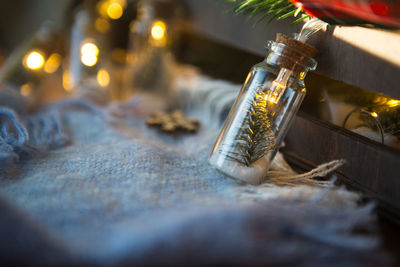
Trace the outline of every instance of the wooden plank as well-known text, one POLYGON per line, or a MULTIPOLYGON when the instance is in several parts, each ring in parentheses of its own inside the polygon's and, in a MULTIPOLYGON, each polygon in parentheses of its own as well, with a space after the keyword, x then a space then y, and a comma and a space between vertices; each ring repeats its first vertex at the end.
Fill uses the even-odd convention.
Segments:
MULTIPOLYGON (((310 42, 320 49, 318 73, 336 80, 342 81, 365 89, 386 94, 396 98, 400 98, 400 55, 400 33, 356 27, 335 27, 314 37, 310 42)), ((188 9, 191 21, 191 27, 193 31, 220 41, 249 52, 259 55, 265 55, 264 45, 266 40, 275 39, 275 33, 280 32, 290 35, 299 30, 300 25, 292 27, 286 22, 273 22, 267 28, 263 23, 254 28, 251 23, 246 21, 246 17, 223 13, 228 7, 217 6, 217 0, 183 0, 188 9)))
POLYGON ((396 98, 400 98, 400 66, 400 34, 398 33, 381 30, 356 27, 336 27, 317 35, 310 41, 320 50, 319 59, 318 57, 319 65, 317 72, 331 78, 369 90, 389 95, 396 98))
POLYGON ((378 200, 383 208, 390 213, 400 218, 400 176, 397 170, 400 165, 400 151, 390 148, 366 138, 353 133, 347 130, 316 119, 304 113, 300 112, 297 116, 290 130, 286 139, 286 145, 283 151, 286 155, 308 166, 315 166, 336 159, 345 159, 346 163, 338 172, 341 179, 353 187, 362 191, 368 196, 378 200))

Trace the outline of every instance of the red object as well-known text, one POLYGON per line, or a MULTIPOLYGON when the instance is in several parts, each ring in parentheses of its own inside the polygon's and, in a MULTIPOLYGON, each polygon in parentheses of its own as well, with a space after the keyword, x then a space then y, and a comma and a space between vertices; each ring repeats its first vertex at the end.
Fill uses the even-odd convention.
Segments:
POLYGON ((309 14, 314 17, 317 17, 329 23, 343 25, 372 24, 390 27, 400 28, 400 0, 322 0, 291 0, 296 6, 300 6, 309 14))

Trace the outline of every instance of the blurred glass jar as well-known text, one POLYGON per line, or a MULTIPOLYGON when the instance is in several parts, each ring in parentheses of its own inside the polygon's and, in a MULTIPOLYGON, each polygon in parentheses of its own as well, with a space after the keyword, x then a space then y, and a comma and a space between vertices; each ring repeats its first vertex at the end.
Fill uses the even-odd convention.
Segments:
POLYGON ((317 53, 316 49, 306 44, 282 35, 278 34, 277 42, 268 42, 268 54, 265 60, 252 68, 236 100, 217 140, 209 160, 210 164, 219 171, 233 178, 253 184, 260 184, 265 178, 272 161, 277 152, 304 97, 306 92, 304 81, 307 72, 316 68, 317 63, 312 57, 317 53))
POLYGON ((125 80, 125 87, 127 91, 133 92, 137 91, 154 92, 162 94, 168 94, 168 90, 171 82, 171 69, 174 61, 170 52, 170 46, 171 42, 174 37, 176 24, 180 17, 180 6, 175 1, 155 0, 143 0, 138 3, 138 15, 136 20, 131 23, 130 32, 130 48, 128 54, 128 63, 125 80))
POLYGON ((83 1, 83 5, 79 6, 74 16, 74 20, 71 28, 68 67, 63 74, 63 86, 66 91, 75 92, 79 94, 87 94, 94 90, 100 89, 104 92, 107 92, 111 77, 109 72, 108 61, 110 53, 108 43, 108 37, 105 30, 107 26, 108 21, 100 17, 95 1, 83 1))

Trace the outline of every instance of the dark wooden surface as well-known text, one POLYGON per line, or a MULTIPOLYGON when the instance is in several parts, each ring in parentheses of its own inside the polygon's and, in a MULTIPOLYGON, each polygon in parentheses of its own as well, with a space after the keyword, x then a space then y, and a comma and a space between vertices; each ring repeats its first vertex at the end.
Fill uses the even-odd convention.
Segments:
MULTIPOLYGON (((315 36, 311 41, 320 51, 318 60, 319 64, 317 72, 333 79, 341 81, 366 89, 386 94, 396 98, 400 98, 400 33, 356 27, 336 27, 315 36)), ((254 28, 251 22, 247 22, 245 17, 224 13, 228 8, 217 5, 218 0, 184 0, 183 2, 187 5, 193 31, 213 39, 225 42, 229 45, 261 56, 265 54, 264 44, 268 40, 274 39, 277 32, 284 33, 290 35, 299 30, 300 25, 292 27, 286 22, 273 22, 267 27, 263 23, 254 28)))
POLYGON ((286 138, 286 145, 283 151, 289 159, 303 165, 313 166, 336 159, 345 159, 346 163, 338 172, 339 178, 352 187, 361 191, 368 197, 379 201, 379 204, 382 209, 382 215, 386 216, 395 221, 400 222, 400 176, 398 171, 400 166, 400 151, 391 148, 326 122, 321 121, 310 116, 304 113, 300 112, 296 118, 286 138))

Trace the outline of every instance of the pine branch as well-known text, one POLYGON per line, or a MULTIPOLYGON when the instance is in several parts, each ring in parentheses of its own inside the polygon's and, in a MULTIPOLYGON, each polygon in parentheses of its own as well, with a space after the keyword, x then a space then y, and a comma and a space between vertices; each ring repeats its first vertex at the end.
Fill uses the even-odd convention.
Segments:
POLYGON ((275 139, 270 124, 266 98, 266 94, 263 92, 257 92, 253 99, 248 105, 248 110, 241 125, 234 125, 231 127, 237 127, 237 134, 231 142, 223 144, 221 152, 228 158, 238 162, 246 166, 249 166, 261 158, 266 155, 266 153, 275 147, 275 139))
MULTIPOLYGON (((258 24, 268 18, 267 23, 268 24, 275 19, 279 20, 298 17, 296 16, 304 14, 302 8, 298 8, 294 5, 288 0, 222 0, 218 2, 223 5, 231 4, 234 7, 229 11, 237 14, 235 15, 243 14, 248 16, 248 20, 255 20, 254 27, 258 24)), ((295 24, 307 18, 309 16, 300 16, 300 18, 294 20, 292 24, 295 24)))

